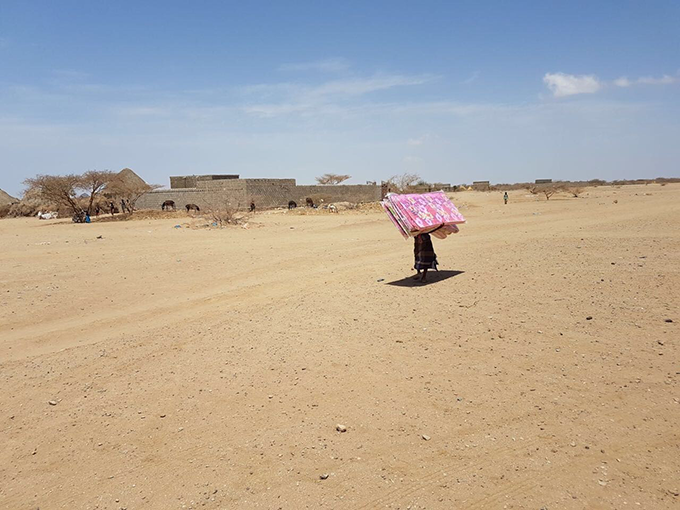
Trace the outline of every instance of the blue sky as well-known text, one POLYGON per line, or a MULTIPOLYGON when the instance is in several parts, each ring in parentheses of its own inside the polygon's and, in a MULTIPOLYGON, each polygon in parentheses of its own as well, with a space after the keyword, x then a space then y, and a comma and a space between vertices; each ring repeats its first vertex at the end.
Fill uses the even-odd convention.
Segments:
POLYGON ((507 183, 544 177, 571 179, 680 176, 680 3, 676 1, 462 2, 256 2, 22 1, 0 0, 0 188, 19 195, 23 179, 38 173, 60 173, 131 167, 149 182, 168 185, 168 175, 231 172, 247 177, 293 177, 306 184, 325 172, 349 173, 354 184, 411 171, 430 181, 459 183, 483 179, 507 183))

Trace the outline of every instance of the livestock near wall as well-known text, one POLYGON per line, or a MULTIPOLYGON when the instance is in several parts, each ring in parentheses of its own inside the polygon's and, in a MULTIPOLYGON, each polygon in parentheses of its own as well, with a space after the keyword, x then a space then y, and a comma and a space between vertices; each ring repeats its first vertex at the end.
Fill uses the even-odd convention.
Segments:
POLYGON ((138 209, 161 209, 162 204, 167 201, 173 201, 177 210, 185 209, 187 205, 194 205, 206 210, 227 207, 248 209, 249 204, 254 203, 257 209, 264 209, 289 206, 290 201, 300 205, 309 203, 308 199, 316 205, 335 202, 365 203, 379 201, 381 197, 381 187, 375 184, 353 185, 297 185, 295 179, 242 179, 235 175, 222 176, 212 175, 208 176, 189 176, 171 177, 171 188, 149 192, 140 198, 137 203, 138 209))

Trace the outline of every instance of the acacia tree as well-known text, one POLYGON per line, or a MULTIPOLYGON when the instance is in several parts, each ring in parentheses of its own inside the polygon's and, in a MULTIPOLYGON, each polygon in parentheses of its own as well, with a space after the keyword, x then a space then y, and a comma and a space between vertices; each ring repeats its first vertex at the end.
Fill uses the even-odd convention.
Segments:
POLYGON ((337 174, 327 173, 319 177, 316 177, 317 182, 322 185, 336 185, 347 180, 352 177, 349 175, 345 175, 337 174))
POLYGON ((38 175, 34 178, 29 178, 24 181, 26 188, 26 194, 31 194, 55 206, 62 206, 68 208, 74 214, 80 214, 82 210, 78 203, 77 195, 76 193, 82 182, 82 177, 74 174, 63 175, 65 176, 38 175))
POLYGON ((89 197, 87 211, 86 209, 87 214, 92 214, 92 207, 96 197, 103 191, 116 175, 112 172, 107 170, 105 171, 89 170, 80 176, 80 181, 77 187, 85 192, 89 197))

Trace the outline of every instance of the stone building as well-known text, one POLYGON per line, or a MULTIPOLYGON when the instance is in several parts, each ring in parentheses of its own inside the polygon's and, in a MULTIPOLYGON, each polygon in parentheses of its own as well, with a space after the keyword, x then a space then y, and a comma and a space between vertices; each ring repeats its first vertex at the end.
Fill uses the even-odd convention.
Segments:
POLYGON ((375 184, 355 185, 297 185, 295 179, 241 179, 239 175, 229 175, 195 175, 170 177, 171 189, 154 190, 144 195, 137 202, 137 209, 160 209, 164 201, 171 200, 175 202, 175 208, 182 209, 188 204, 196 204, 202 209, 230 207, 248 208, 252 200, 258 209, 285 207, 292 201, 303 207, 310 198, 315 204, 341 202, 363 203, 381 200, 381 187, 375 184))
POLYGON ((475 190, 482 191, 486 191, 490 190, 490 181, 474 181, 471 187, 475 190))

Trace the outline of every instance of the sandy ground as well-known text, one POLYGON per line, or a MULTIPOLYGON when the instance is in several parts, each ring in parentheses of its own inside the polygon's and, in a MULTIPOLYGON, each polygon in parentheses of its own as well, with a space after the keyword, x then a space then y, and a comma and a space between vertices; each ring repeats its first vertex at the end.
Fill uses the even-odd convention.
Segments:
POLYGON ((680 333, 680 185, 589 189, 582 198, 555 197, 548 202, 514 191, 505 207, 499 194, 465 192, 454 197, 469 221, 460 234, 435 244, 442 270, 426 287, 411 283, 412 243, 403 240, 382 212, 331 214, 258 214, 251 229, 198 230, 174 227, 178 220, 146 220, 84 225, 28 219, 0 220, 0 509, 264 508, 269 509, 420 509, 487 508, 566 509, 677 508, 680 504, 680 333))

